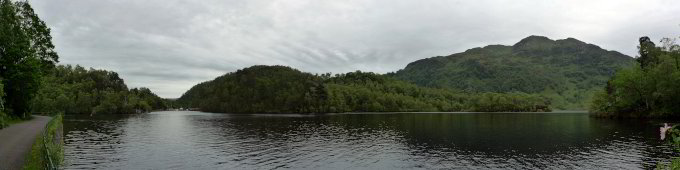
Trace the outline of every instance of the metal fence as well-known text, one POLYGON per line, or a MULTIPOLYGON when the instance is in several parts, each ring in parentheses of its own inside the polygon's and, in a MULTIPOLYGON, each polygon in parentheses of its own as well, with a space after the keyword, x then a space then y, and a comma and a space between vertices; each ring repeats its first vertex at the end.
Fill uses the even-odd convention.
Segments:
POLYGON ((43 146, 45 154, 45 165, 46 169, 51 170, 55 170, 59 168, 54 164, 52 157, 52 155, 50 155, 50 148, 48 144, 48 142, 54 142, 50 139, 48 139, 49 137, 49 127, 53 124, 54 124, 57 119, 56 117, 51 120, 48 123, 44 128, 42 138, 43 142, 43 146))

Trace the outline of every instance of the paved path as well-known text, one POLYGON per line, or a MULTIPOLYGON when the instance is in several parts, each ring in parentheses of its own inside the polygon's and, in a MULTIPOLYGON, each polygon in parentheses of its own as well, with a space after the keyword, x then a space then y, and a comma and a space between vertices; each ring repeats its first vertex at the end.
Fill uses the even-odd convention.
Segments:
POLYGON ((26 155, 30 152, 31 148, 39 134, 43 132, 45 125, 53 118, 45 116, 35 116, 32 120, 12 125, 3 129, 0 129, 0 170, 8 170, 21 169, 24 163, 26 155))

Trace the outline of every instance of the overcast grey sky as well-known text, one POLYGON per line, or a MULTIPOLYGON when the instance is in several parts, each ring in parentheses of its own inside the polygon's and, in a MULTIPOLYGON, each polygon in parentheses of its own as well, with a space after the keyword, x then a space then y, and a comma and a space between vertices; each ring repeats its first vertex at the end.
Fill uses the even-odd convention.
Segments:
POLYGON ((614 0, 608 1, 586 0, 472 0, 468 1, 414 0, 203 0, 196 1, 179 0, 30 0, 38 15, 52 28, 52 36, 62 64, 75 64, 118 72, 130 87, 148 87, 162 97, 177 98, 195 84, 212 79, 222 74, 253 65, 287 65, 304 71, 316 73, 331 72, 335 73, 361 70, 383 73, 397 70, 418 59, 461 52, 467 49, 492 44, 511 45, 528 35, 542 35, 554 39, 574 38, 635 57, 637 39, 645 34, 656 40, 665 37, 676 37, 680 35, 680 0, 614 0))

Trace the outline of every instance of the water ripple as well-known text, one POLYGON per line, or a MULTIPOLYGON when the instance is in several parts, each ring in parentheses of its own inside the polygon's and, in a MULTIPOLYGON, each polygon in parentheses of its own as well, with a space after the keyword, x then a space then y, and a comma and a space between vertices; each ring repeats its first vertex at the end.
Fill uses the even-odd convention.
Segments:
POLYGON ((672 151, 668 146, 656 139, 656 127, 647 123, 635 123, 592 119, 582 114, 555 115, 545 114, 458 114, 436 113, 426 114, 412 113, 378 114, 339 114, 314 116, 306 115, 263 115, 217 114, 197 112, 155 112, 150 114, 83 118, 67 116, 65 120, 65 169, 457 169, 647 169, 673 156, 672 151))

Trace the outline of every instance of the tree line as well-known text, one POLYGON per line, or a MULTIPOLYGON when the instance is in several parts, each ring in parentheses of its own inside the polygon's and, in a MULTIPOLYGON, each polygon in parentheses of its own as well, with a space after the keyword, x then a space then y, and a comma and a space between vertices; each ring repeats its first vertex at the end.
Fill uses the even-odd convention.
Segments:
POLYGON ((639 56, 633 66, 619 71, 608 81, 606 86, 603 90, 596 94, 591 105, 590 110, 595 116, 606 117, 680 117, 680 46, 675 43, 675 39, 665 38, 660 41, 661 45, 658 46, 646 36, 639 39, 639 56))
POLYGON ((550 101, 546 98, 519 92, 511 93, 466 93, 458 90, 431 88, 422 87, 379 74, 359 71, 333 75, 329 73, 318 75, 307 73, 285 66, 252 66, 219 77, 211 81, 201 83, 193 87, 176 101, 179 106, 190 108, 199 108, 203 111, 214 112, 239 113, 316 113, 339 112, 416 112, 429 111, 433 112, 444 111, 550 111, 550 101))
POLYGON ((147 88, 138 88, 128 89, 126 85, 116 72, 93 69, 86 69, 80 66, 59 65, 42 79, 43 88, 38 91, 35 98, 32 102, 31 108, 34 113, 53 113, 76 114, 126 114, 148 112, 154 110, 162 110, 167 109, 167 105, 166 101, 153 93, 147 88))

